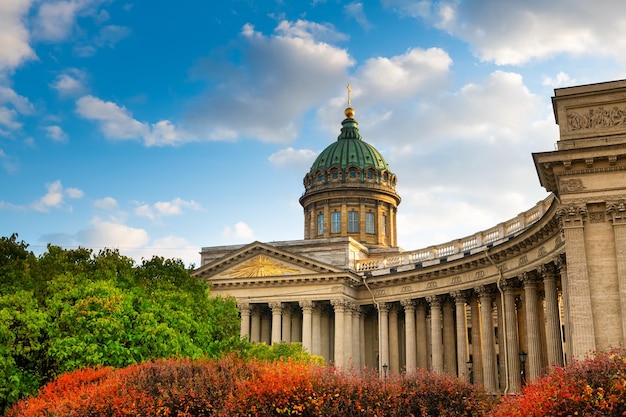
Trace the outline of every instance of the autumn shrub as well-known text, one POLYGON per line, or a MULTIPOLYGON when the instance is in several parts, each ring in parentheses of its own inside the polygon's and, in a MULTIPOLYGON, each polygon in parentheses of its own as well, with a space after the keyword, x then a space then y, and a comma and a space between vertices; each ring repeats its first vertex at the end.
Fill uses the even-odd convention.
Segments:
POLYGON ((571 365, 556 369, 547 376, 539 379, 530 384, 523 389, 521 395, 508 397, 493 409, 490 416, 495 417, 508 417, 523 416, 527 417, 542 416, 626 416, 626 349, 616 349, 608 352, 598 354, 584 360, 576 361, 571 365))
POLYGON ((217 360, 204 359, 200 360, 180 359, 156 360, 120 369, 106 368, 95 368, 80 370, 64 375, 42 388, 37 396, 18 402, 7 413, 7 417, 98 416, 251 416, 344 416, 349 415, 372 416, 479 416, 488 406, 484 393, 476 388, 448 376, 428 374, 424 372, 381 379, 376 371, 344 372, 312 362, 289 359, 274 361, 246 360, 231 355, 217 360))

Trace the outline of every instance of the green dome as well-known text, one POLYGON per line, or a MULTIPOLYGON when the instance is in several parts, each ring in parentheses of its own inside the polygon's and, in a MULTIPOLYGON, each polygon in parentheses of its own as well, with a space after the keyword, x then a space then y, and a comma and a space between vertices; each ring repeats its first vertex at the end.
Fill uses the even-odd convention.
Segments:
POLYGON ((373 168, 377 171, 389 171, 389 166, 381 154, 371 145, 363 141, 357 126, 357 121, 349 117, 342 122, 342 128, 337 140, 320 153, 311 167, 310 172, 312 174, 319 170, 325 171, 332 167, 337 167, 343 170, 349 167, 357 167, 359 170, 364 171, 369 168, 373 168))

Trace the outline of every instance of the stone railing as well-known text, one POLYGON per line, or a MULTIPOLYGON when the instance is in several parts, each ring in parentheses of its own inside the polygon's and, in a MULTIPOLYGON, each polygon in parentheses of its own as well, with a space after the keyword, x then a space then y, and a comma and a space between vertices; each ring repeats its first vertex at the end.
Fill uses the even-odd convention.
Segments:
POLYGON ((514 218, 499 224, 491 228, 466 237, 454 240, 446 243, 387 257, 373 258, 356 261, 356 272, 364 272, 392 268, 400 266, 426 262, 442 258, 460 258, 468 254, 475 253, 476 249, 495 244, 504 239, 512 236, 541 219, 552 203, 555 196, 551 195, 529 210, 520 214, 514 218))

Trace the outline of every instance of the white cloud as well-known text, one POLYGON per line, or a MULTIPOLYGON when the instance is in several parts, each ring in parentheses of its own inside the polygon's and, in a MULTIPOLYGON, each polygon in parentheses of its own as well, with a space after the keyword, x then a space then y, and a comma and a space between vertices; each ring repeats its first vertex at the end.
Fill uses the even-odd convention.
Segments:
POLYGON ((223 229, 222 234, 223 237, 229 240, 250 242, 251 241, 256 240, 253 230, 245 223, 240 221, 241 222, 236 223, 233 227, 227 226, 223 229))
POLYGON ((141 217, 145 217, 149 219, 155 221, 156 217, 152 208, 149 204, 140 204, 135 208, 134 213, 136 216, 141 217))
POLYGON ((145 124, 135 120, 127 109, 112 102, 106 102, 90 95, 86 95, 77 100, 77 113, 85 119, 98 121, 103 134, 109 139, 121 140, 136 139, 144 138, 149 132, 149 127, 145 124))
POLYGON ((63 41, 71 34, 77 14, 86 2, 74 0, 68 1, 58 1, 42 3, 33 22, 33 35, 36 39, 41 40, 54 42, 63 41))
POLYGON ((58 208, 62 205, 63 201, 63 187, 61 181, 57 180, 52 183, 46 184, 47 192, 46 194, 33 204, 33 208, 38 211, 48 211, 49 208, 58 208))
POLYGON ((85 83, 86 85, 87 74, 83 71, 76 68, 70 68, 57 76, 51 87, 56 90, 61 97, 76 97, 85 93, 87 89, 85 83))
POLYGON ((106 221, 97 218, 92 221, 92 228, 79 231, 77 237, 81 244, 88 247, 97 248, 116 248, 133 249, 140 248, 149 243, 150 239, 147 231, 143 229, 131 227, 123 224, 106 221))
POLYGON ((354 19, 366 32, 374 27, 368 19, 366 15, 364 10, 363 3, 359 2, 353 2, 344 6, 345 13, 350 17, 354 19))
POLYGON ((184 200, 180 198, 176 198, 170 201, 161 201, 157 202, 153 205, 142 203, 137 206, 134 211, 135 215, 139 217, 145 217, 151 220, 155 221, 161 216, 170 216, 183 214, 185 209, 194 210, 201 210, 201 206, 193 200, 184 200))
POLYGON ((17 111, 21 114, 31 114, 35 108, 33 106, 27 98, 18 94, 13 90, 9 88, 0 86, 0 104, 8 104, 12 106, 17 111))
POLYGON ((77 188, 64 188, 60 179, 46 185, 47 193, 42 197, 30 205, 31 208, 37 211, 46 212, 51 208, 63 208, 64 198, 66 194, 69 198, 76 199, 82 198, 83 194, 83 191, 77 188))
POLYGON ((184 200, 177 198, 173 200, 168 202, 160 202, 155 203, 154 207, 156 211, 163 215, 179 215, 183 213, 183 209, 200 210, 200 205, 192 200, 184 200))
POLYGON ((83 191, 77 188, 67 188, 65 191, 68 196, 73 199, 78 199, 83 197, 84 193, 83 191))
POLYGON ((66 133, 64 132, 60 126, 54 125, 50 125, 52 126, 48 126, 44 127, 47 136, 51 139, 56 142, 67 142, 68 138, 66 133))
MULTIPOLYGON (((305 39, 314 42, 335 42, 348 40, 348 36, 338 31, 330 24, 324 24, 303 20, 299 20, 293 22, 282 20, 274 30, 280 36, 288 38, 294 38, 305 39)), ((248 25, 244 30, 244 36, 263 38, 262 34, 255 32, 252 26, 248 25)))
POLYGON ((34 107, 27 98, 18 94, 11 88, 0 86, 0 124, 11 130, 16 130, 21 128, 23 124, 17 121, 19 115, 29 115, 34 111, 34 107))
POLYGON ((567 73, 561 71, 553 78, 548 76, 544 76, 542 83, 542 85, 548 86, 553 88, 557 88, 559 87, 575 85, 577 82, 576 80, 571 78, 567 73))
POLYGON ((107 139, 120 140, 143 140, 145 146, 157 146, 176 145, 195 140, 191 134, 174 126, 170 121, 163 120, 151 125, 134 119, 129 111, 124 107, 109 101, 105 101, 87 94, 76 101, 76 112, 85 119, 98 122, 101 131, 107 139))
POLYGON ((96 45, 101 46, 106 46, 112 48, 120 41, 130 35, 131 31, 128 27, 121 26, 115 25, 107 25, 100 29, 99 33, 95 40, 96 45))
POLYGON ((0 2, 0 72, 9 71, 17 67, 25 61, 35 59, 36 55, 29 43, 29 33, 25 23, 25 17, 32 3, 32 0, 4 0, 0 2))
POLYGON ((309 166, 313 163, 317 154, 316 152, 306 149, 297 150, 291 147, 288 147, 272 154, 268 158, 269 161, 276 166, 293 166, 299 168, 309 166))
POLYGON ((566 3, 537 0, 519 1, 479 0, 468 2, 455 0, 427 1, 415 2, 407 0, 386 0, 386 4, 406 14, 432 20, 437 27, 469 43, 476 54, 481 60, 494 62, 499 65, 522 65, 534 59, 545 59, 563 53, 575 56, 611 56, 619 61, 624 61, 623 51, 626 46, 626 40, 623 36, 624 20, 618 17, 626 15, 626 2, 619 0, 605 0, 598 2, 590 2, 586 0, 571 0, 566 3))
POLYGON ((237 68, 228 62, 215 59, 204 59, 191 71, 194 77, 208 79, 212 89, 194 103, 188 115, 188 119, 199 136, 217 139, 249 138, 270 142, 285 143, 292 141, 297 137, 302 116, 305 112, 314 108, 345 83, 348 69, 354 64, 347 51, 319 39, 337 39, 343 36, 330 26, 300 20, 296 22, 280 21, 273 35, 267 36, 254 30, 251 25, 244 26, 239 47, 243 62, 237 68))
POLYGON ((112 197, 104 197, 106 198, 95 200, 94 203, 94 207, 104 210, 113 210, 117 208, 118 204, 116 200, 112 197))
MULTIPOLYGON (((402 124, 397 122, 399 115, 405 114, 409 118, 419 100, 432 96, 443 90, 446 85, 452 60, 446 52, 438 48, 423 49, 416 48, 408 50, 405 54, 390 57, 378 57, 369 59, 356 69, 352 84, 352 106, 356 111, 355 119, 368 120, 367 137, 371 138, 372 133, 385 136, 385 133, 372 130, 371 126, 383 125, 387 129, 401 129, 403 138, 411 141, 410 135, 406 135, 406 129, 402 124), (393 117, 396 121, 390 124, 393 117)), ((329 132, 337 132, 337 120, 346 106, 346 96, 342 95, 335 97, 319 108, 318 113, 322 125, 329 132)), ((421 132, 422 126, 414 126, 421 132)), ((412 125, 413 121, 407 121, 412 125)))

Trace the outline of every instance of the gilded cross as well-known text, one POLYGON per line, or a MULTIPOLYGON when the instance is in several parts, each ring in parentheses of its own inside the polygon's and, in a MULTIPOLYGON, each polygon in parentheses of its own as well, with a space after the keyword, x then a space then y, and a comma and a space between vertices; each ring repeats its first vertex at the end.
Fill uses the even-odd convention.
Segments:
POLYGON ((351 88, 349 83, 347 84, 348 98, 348 107, 351 107, 351 88))

